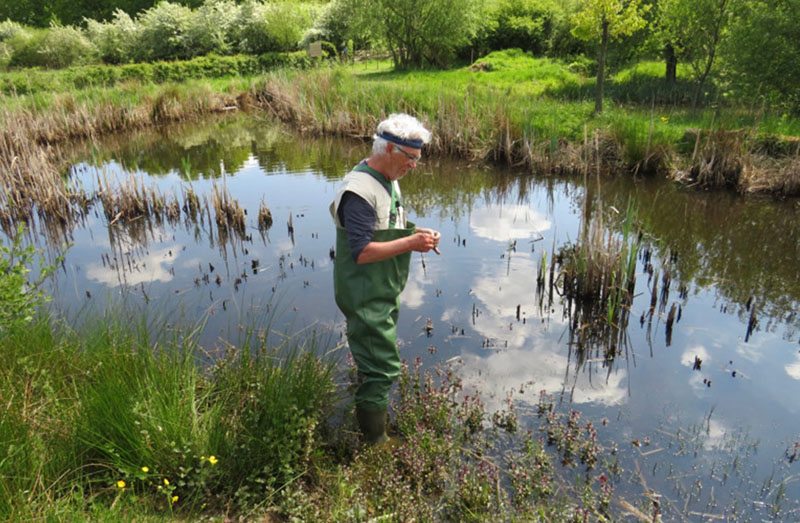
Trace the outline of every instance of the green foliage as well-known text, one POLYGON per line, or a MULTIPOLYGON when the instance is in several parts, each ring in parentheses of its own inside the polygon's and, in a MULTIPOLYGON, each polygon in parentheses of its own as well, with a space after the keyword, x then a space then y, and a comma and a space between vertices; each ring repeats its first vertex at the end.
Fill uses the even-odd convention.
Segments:
POLYGON ((591 0, 583 3, 579 11, 573 15, 572 20, 575 25, 572 31, 575 36, 584 40, 599 41, 603 38, 605 33, 608 38, 616 38, 629 35, 645 26, 645 20, 642 16, 642 12, 650 8, 646 5, 640 5, 641 0, 591 0))
POLYGON ((479 47, 488 50, 499 50, 511 48, 519 48, 531 52, 535 55, 543 55, 548 49, 548 39, 552 32, 552 28, 556 7, 554 3, 547 0, 501 0, 490 9, 486 21, 482 27, 479 47))
POLYGON ((81 29, 71 26, 52 25, 48 30, 38 31, 28 34, 20 33, 9 41, 14 50, 10 62, 10 66, 60 68, 94 62, 97 58, 97 50, 81 29))
POLYGON ((137 17, 138 35, 133 51, 134 58, 139 61, 146 61, 179 58, 186 58, 189 54, 185 36, 190 26, 192 19, 192 12, 188 7, 168 2, 160 2, 137 17))
MULTIPOLYGON (((356 14, 351 7, 350 0, 332 0, 322 8, 313 25, 303 36, 300 45, 305 46, 314 41, 321 40, 330 42, 340 50, 350 39, 356 48, 365 48, 369 43, 369 33, 356 31, 356 14)), ((348 50, 352 56, 353 49, 348 50)))
POLYGON ((101 59, 106 63, 117 64, 131 61, 133 57, 133 50, 138 37, 138 30, 136 25, 129 15, 118 8, 114 13, 112 21, 102 23, 92 19, 85 19, 88 37, 97 48, 101 59))
POLYGON ((601 113, 603 104, 603 85, 605 73, 604 69, 607 49, 609 41, 624 36, 628 36, 646 26, 646 20, 642 17, 643 13, 649 9, 649 5, 640 5, 641 0, 591 0, 582 4, 581 8, 571 18, 574 24, 572 34, 583 40, 599 42, 598 63, 595 102, 595 113, 601 113))
POLYGON ((23 248, 22 241, 25 230, 20 227, 9 245, 4 245, 0 238, 0 301, 3 305, 0 309, 0 333, 16 325, 30 322, 38 307, 49 300, 41 286, 48 277, 55 269, 56 265, 49 265, 41 254, 37 260, 33 243, 23 248), (31 281, 28 276, 34 263, 39 265, 39 276, 31 281))
POLYGON ((732 0, 664 0, 658 4, 659 14, 658 19, 663 41, 672 46, 679 57, 691 64, 698 87, 698 94, 716 62, 719 46, 726 34, 731 12, 732 0))
POLYGON ((8 40, 25 31, 23 26, 11 20, 6 20, 0 23, 0 43, 8 40))
POLYGON ((231 38, 240 52, 252 54, 261 54, 269 52, 296 50, 298 45, 304 34, 312 25, 314 9, 309 6, 286 1, 267 4, 262 3, 256 0, 249 0, 242 5, 232 26, 231 38))
POLYGON ((220 465, 224 479, 215 487, 241 505, 249 506, 262 501, 306 473, 319 440, 319 430, 335 401, 331 364, 320 361, 314 354, 317 341, 312 338, 308 350, 296 345, 282 348, 268 345, 266 336, 252 333, 249 341, 214 369, 208 404, 220 413, 211 417, 208 431, 209 447, 225 460, 220 465))
POLYGON ((451 63, 459 49, 468 45, 478 30, 483 5, 480 0, 349 0, 348 4, 356 17, 358 31, 371 35, 390 50, 393 62, 397 68, 421 67, 427 64, 442 67, 451 63))
POLYGON ((220 78, 232 76, 252 76, 282 67, 307 67, 311 62, 304 51, 293 53, 267 53, 257 56, 240 55, 228 56, 209 55, 184 61, 179 61, 127 64, 117 66, 93 65, 69 68, 57 71, 11 71, 0 76, 0 93, 32 94, 42 92, 61 92, 73 89, 83 89, 95 86, 112 86, 122 82, 161 83, 172 81, 181 82, 194 78, 220 78))
POLYGON ((204 451, 197 397, 199 374, 193 359, 194 342, 191 337, 151 340, 149 330, 153 326, 143 322, 130 328, 117 319, 110 318, 107 326, 97 326, 89 339, 87 351, 94 362, 88 370, 90 378, 81 387, 81 407, 75 436, 82 465, 103 473, 108 485, 121 478, 132 485, 144 465, 158 475, 177 481, 182 467, 186 467, 204 451))
POLYGON ((800 40, 800 27, 795 18, 800 9, 800 0, 758 0, 738 3, 734 11, 728 38, 722 42, 724 60, 727 67, 723 70, 724 78, 732 94, 738 99, 751 102, 757 97, 784 110, 800 114, 800 95, 797 90, 800 83, 800 54, 797 49, 797 44, 800 40))
POLYGON ((194 12, 185 35, 185 45, 190 56, 203 56, 211 53, 222 54, 228 54, 232 48, 229 38, 239 8, 233 0, 208 0, 194 12))

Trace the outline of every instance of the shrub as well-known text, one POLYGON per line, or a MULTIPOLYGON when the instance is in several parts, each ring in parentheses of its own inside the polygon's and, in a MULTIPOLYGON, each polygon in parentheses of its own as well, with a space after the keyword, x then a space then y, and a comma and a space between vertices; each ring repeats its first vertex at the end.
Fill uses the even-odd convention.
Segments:
POLYGON ((163 60, 181 58, 186 58, 189 54, 186 44, 186 36, 192 20, 192 12, 188 7, 168 2, 162 2, 147 10, 138 17, 139 33, 135 43, 134 52, 134 58, 139 61, 163 60))
POLYGON ((186 33, 185 44, 188 53, 193 56, 201 56, 211 53, 225 54, 229 53, 232 47, 229 37, 233 25, 240 7, 231 0, 208 0, 194 12, 186 33))
POLYGON ((133 46, 137 37, 137 26, 128 14, 118 8, 114 13, 112 22, 100 22, 89 19, 85 19, 88 37, 97 48, 101 59, 107 63, 117 64, 127 62, 132 59, 133 46))
POLYGON ((363 48, 367 46, 369 37, 366 33, 354 30, 354 12, 347 0, 333 0, 322 8, 314 24, 303 36, 300 45, 305 46, 314 41, 321 40, 333 43, 340 50, 351 38, 357 48, 363 48))
POLYGON ((283 2, 266 5, 254 0, 250 0, 242 6, 233 24, 231 39, 235 44, 239 51, 251 54, 261 54, 269 52, 296 50, 305 31, 311 27, 312 18, 316 8, 302 4, 293 4, 289 2, 283 2))
POLYGON ((547 50, 547 40, 552 30, 553 9, 550 4, 537 0, 501 0, 492 11, 487 22, 487 29, 484 29, 483 46, 489 50, 499 50, 515 47, 532 52, 536 55, 542 55, 547 50))
POLYGON ((44 281, 55 269, 55 265, 46 265, 43 257, 39 259, 40 272, 38 278, 32 281, 27 278, 35 259, 35 250, 33 244, 22 248, 22 239, 24 235, 24 230, 21 226, 8 246, 3 245, 0 239, 0 301, 3 305, 0 309, 0 333, 16 325, 29 322, 39 305, 49 300, 40 287, 44 281))
POLYGON ((0 22, 0 42, 4 42, 25 31, 23 26, 9 19, 3 22, 0 22))
POLYGON ((14 49, 9 65, 16 66, 59 68, 90 63, 97 60, 97 49, 79 28, 72 26, 62 26, 54 24, 48 29, 26 34, 20 33, 10 40, 11 45, 14 49))

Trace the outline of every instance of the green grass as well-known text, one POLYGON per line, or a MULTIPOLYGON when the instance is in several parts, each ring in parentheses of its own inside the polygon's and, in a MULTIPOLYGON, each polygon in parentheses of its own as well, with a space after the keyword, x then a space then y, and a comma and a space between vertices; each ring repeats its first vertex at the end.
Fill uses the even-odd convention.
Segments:
POLYGON ((0 415, 0 477, 0 519, 34 519, 63 511, 86 510, 87 505, 115 512, 119 498, 137 499, 128 506, 163 515, 179 509, 183 513, 199 512, 201 504, 210 507, 254 505, 254 496, 264 499, 304 474, 313 457, 309 454, 333 404, 332 363, 316 356, 317 340, 312 339, 275 343, 251 330, 236 349, 221 357, 209 369, 200 363, 203 354, 195 339, 201 328, 169 329, 165 321, 129 320, 126 315, 110 313, 101 318, 94 318, 75 330, 41 317, 6 334, 2 343, 0 390, 4 407, 0 415), (76 496, 81 506, 68 501, 76 496))

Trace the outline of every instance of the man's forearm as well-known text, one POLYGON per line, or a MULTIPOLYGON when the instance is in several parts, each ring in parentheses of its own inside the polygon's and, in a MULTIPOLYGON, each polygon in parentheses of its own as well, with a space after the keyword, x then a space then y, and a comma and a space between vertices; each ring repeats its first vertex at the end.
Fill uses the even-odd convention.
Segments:
POLYGON ((358 257, 357 263, 359 264, 376 262, 385 260, 412 250, 411 236, 384 242, 377 242, 373 241, 367 244, 361 252, 358 257))

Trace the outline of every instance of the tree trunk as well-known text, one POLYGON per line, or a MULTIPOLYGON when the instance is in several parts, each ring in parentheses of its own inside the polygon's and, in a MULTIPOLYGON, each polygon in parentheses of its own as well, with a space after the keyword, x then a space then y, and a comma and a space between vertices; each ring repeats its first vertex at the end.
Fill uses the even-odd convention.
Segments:
POLYGON ((666 67, 665 78, 667 86, 672 87, 676 82, 676 74, 678 59, 674 48, 671 44, 667 44, 664 51, 666 67))
POLYGON ((603 19, 602 26, 602 31, 601 42, 598 60, 598 68, 596 84, 595 113, 598 114, 602 112, 603 98, 603 86, 604 78, 605 58, 608 40, 608 30, 609 22, 603 19))

